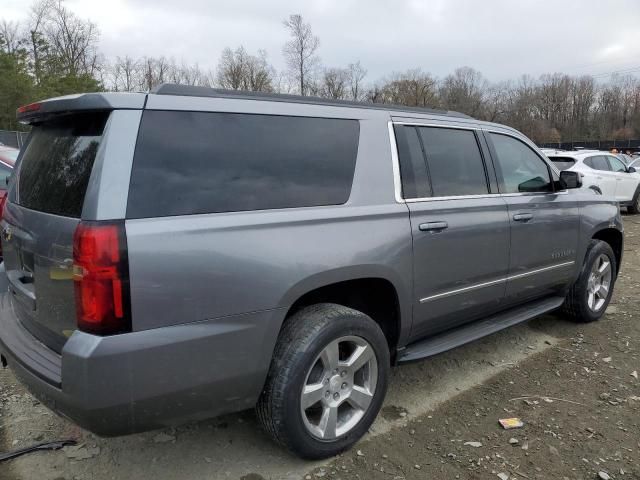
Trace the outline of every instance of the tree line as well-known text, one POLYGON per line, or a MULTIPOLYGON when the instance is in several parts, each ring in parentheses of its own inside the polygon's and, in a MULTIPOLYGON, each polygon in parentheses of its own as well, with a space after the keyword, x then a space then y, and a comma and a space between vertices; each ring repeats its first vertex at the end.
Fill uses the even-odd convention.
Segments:
POLYGON ((462 66, 443 78, 438 78, 421 67, 391 73, 383 78, 371 80, 365 66, 357 60, 345 66, 324 65, 320 57, 321 41, 301 15, 290 15, 282 24, 290 39, 281 47, 285 68, 279 71, 270 63, 267 51, 248 52, 242 45, 224 49, 214 70, 160 56, 104 58, 99 49, 99 28, 90 20, 80 18, 66 7, 63 0, 36 0, 30 7, 28 19, 22 23, 0 20, 0 129, 20 129, 15 120, 15 109, 25 103, 54 96, 89 91, 146 91, 163 82, 208 86, 237 90, 290 93, 328 98, 435 108, 459 111, 480 119, 511 125, 538 142, 549 142, 640 138, 640 79, 631 75, 611 75, 606 83, 590 75, 574 76, 561 73, 546 74, 536 78, 526 75, 510 81, 491 82, 472 67, 462 66))

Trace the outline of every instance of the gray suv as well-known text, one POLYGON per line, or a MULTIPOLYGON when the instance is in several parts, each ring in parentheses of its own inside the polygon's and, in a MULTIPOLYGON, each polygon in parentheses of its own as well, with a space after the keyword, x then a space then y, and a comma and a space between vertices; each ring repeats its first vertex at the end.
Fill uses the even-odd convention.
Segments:
POLYGON ((12 178, 1 227, 9 289, 0 298, 0 357, 45 405, 101 436, 120 435, 255 407, 261 424, 275 440, 304 458, 323 458, 352 446, 369 428, 384 401, 391 366, 428 357, 558 308, 574 320, 585 322, 600 319, 611 297, 623 250, 623 228, 616 200, 581 192, 578 172, 559 172, 525 136, 510 128, 450 112, 322 100, 303 97, 241 93, 164 84, 148 94, 102 93, 56 98, 19 108, 18 119, 33 126, 12 178))

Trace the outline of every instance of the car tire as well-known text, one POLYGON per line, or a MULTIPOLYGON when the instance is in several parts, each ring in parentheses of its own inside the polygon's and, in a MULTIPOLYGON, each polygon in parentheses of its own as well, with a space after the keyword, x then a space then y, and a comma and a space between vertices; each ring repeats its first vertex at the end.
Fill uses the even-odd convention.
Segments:
POLYGON ((617 271, 616 258, 610 245, 602 240, 591 240, 580 274, 568 294, 562 307, 563 313, 573 321, 587 323, 599 320, 603 315, 610 301, 613 292, 617 271), (604 291, 599 287, 605 287, 604 291))
POLYGON ((390 366, 390 356, 386 339, 378 324, 362 312, 336 304, 322 303, 303 308, 286 321, 276 345, 265 386, 256 406, 257 417, 268 434, 277 442, 304 459, 320 459, 333 456, 353 446, 367 431, 379 412, 386 393, 390 366), (349 361, 354 361, 353 371, 346 372, 349 361), (315 397, 318 385, 322 385, 319 398, 315 397), (358 366, 370 354, 368 363, 358 366))
POLYGON ((627 208, 628 213, 632 214, 636 214, 640 213, 640 192, 636 192, 632 201, 632 202, 627 208))

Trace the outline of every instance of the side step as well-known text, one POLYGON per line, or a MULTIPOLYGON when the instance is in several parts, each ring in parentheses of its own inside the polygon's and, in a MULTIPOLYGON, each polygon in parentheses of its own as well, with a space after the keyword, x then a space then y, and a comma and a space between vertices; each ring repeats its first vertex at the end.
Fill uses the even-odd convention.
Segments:
POLYGON ((470 323, 411 344, 399 352, 398 363, 400 364, 415 361, 441 353, 489 335, 509 327, 526 321, 560 307, 564 301, 564 297, 550 297, 508 310, 487 318, 470 323))

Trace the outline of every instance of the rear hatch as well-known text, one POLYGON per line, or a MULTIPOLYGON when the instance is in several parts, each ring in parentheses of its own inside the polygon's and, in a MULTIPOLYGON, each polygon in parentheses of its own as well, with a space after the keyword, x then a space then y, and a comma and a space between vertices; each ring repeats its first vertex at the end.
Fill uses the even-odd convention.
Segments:
POLYGON ((47 346, 60 353, 67 339, 76 328, 76 312, 73 275, 73 245, 74 233, 80 220, 90 176, 108 116, 109 112, 82 112, 48 117, 44 122, 35 125, 16 169, 2 223, 2 245, 11 298, 15 312, 24 327, 47 346))

